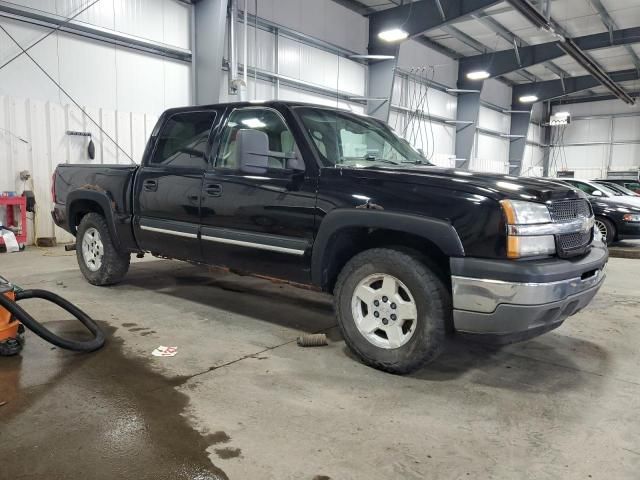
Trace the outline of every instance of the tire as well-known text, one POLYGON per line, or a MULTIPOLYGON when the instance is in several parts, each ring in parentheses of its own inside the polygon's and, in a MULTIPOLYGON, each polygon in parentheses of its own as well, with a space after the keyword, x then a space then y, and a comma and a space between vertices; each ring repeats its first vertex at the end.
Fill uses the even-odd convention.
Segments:
POLYGON ((616 237, 616 229, 614 224, 608 219, 604 217, 595 217, 596 226, 600 231, 606 241, 606 245, 611 245, 614 241, 616 237))
POLYGON ((365 251, 353 257, 344 267, 339 275, 334 291, 334 302, 338 323, 348 346, 365 364, 381 370, 396 374, 410 373, 436 358, 443 349, 446 339, 446 328, 452 315, 451 295, 441 279, 414 255, 390 248, 377 248, 365 251), (401 313, 395 319, 387 318, 387 323, 371 333, 372 328, 376 328, 376 321, 384 322, 385 318, 400 310, 409 312, 403 320, 401 313), (392 298, 397 300, 397 304, 383 294, 389 291, 384 283, 390 276, 389 285, 396 284, 391 290, 398 293, 392 298), (411 314, 411 307, 406 307, 412 300, 416 312, 411 314), (371 314, 370 309, 379 315, 375 320, 371 314), (411 317, 415 317, 415 321, 407 321, 411 317), (367 293, 363 297, 358 292, 367 293))
POLYGON ((127 272, 130 264, 130 254, 118 251, 113 244, 105 218, 97 213, 89 213, 82 218, 76 234, 76 253, 78 264, 82 273, 89 283, 99 286, 111 285, 120 282, 127 272), (83 244, 86 239, 88 244, 83 244))

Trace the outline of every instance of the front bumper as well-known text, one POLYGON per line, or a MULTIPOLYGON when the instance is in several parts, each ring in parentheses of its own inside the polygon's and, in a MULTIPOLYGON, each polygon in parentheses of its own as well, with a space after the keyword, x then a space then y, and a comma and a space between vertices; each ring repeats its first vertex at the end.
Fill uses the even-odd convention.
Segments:
POLYGON ((457 332, 476 335, 495 342, 506 343, 527 339, 557 327, 568 317, 576 313, 589 303, 602 285, 605 277, 604 268, 608 259, 606 247, 599 245, 593 247, 589 254, 578 260, 568 259, 557 259, 526 262, 502 261, 464 258, 452 259, 453 321, 457 332), (483 276, 470 275, 484 270, 483 276))

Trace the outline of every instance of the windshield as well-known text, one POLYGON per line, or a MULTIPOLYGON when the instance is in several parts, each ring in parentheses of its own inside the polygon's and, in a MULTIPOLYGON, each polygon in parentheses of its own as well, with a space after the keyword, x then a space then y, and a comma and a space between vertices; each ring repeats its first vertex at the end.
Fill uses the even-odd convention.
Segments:
POLYGON ((309 107, 298 107, 296 109, 318 155, 325 166, 347 166, 363 168, 373 166, 398 165, 406 166, 419 164, 432 165, 405 140, 395 135, 391 129, 382 123, 372 119, 345 112, 328 109, 309 107))
POLYGON ((615 191, 620 195, 629 196, 637 196, 637 193, 623 186, 615 184, 607 183, 600 183, 599 181, 599 185, 604 185, 608 188, 615 191))

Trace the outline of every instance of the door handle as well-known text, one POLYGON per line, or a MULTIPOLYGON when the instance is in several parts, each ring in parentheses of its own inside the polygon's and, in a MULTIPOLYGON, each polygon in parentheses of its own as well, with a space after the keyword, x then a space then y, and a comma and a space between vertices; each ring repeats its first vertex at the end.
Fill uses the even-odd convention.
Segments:
POLYGON ((205 186, 205 191, 208 196, 217 197, 222 195, 222 185, 218 184, 209 184, 205 186))
POLYGON ((157 191, 158 185, 158 184, 157 180, 145 180, 143 183, 143 187, 144 191, 150 192, 154 192, 157 191))

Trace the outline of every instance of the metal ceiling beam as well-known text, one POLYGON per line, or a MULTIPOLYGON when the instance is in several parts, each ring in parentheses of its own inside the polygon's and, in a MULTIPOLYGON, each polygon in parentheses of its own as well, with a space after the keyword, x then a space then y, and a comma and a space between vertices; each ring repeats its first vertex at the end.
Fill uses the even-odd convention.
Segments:
MULTIPOLYGON (((558 41, 519 47, 520 64, 518 62, 513 50, 501 50, 493 53, 460 58, 460 69, 466 72, 480 69, 484 69, 490 72, 492 77, 506 74, 523 68, 541 63, 564 56, 566 52, 560 48, 558 41)), ((631 28, 573 38, 577 46, 584 50, 591 50, 636 43, 640 43, 640 27, 631 28)))
MULTIPOLYGON (((521 49, 527 47, 528 43, 505 27, 485 12, 482 12, 472 17, 481 22, 508 42, 518 46, 517 56, 513 50, 508 51, 518 64, 521 70, 532 65, 523 65, 521 62, 521 49)), ((547 68, 559 77, 565 77, 570 75, 567 72, 551 62, 545 62, 547 68)), ((520 69, 515 69, 515 71, 520 69)))
POLYGON ((624 89, 620 86, 590 57, 570 38, 567 35, 563 28, 556 23, 551 17, 547 19, 530 3, 526 0, 507 0, 511 5, 534 25, 560 36, 559 47, 569 55, 594 77, 599 83, 607 88, 620 99, 626 103, 630 104, 634 104, 635 100, 628 95, 624 89))
POLYGON ((74 20, 70 21, 64 17, 0 0, 0 16, 24 22, 49 28, 57 28, 58 31, 81 36, 108 43, 143 51, 149 53, 173 58, 191 63, 192 51, 149 40, 74 20))
POLYGON ((414 2, 409 2, 403 5, 374 13, 369 16, 370 22, 369 27, 370 39, 376 39, 378 32, 393 28, 401 28, 408 32, 411 38, 432 29, 437 28, 474 13, 500 3, 500 1, 492 0, 448 0, 441 3, 442 13, 436 1, 430 0, 423 0, 414 2), (444 20, 442 14, 444 12, 444 20))
MULTIPOLYGON (((513 89, 513 96, 516 100, 525 95, 534 95, 538 97, 538 101, 543 101, 550 100, 599 86, 601 82, 591 75, 577 77, 565 78, 564 81, 558 80, 553 80, 535 83, 516 85, 513 89)), ((632 69, 613 72, 608 72, 607 75, 613 82, 621 82, 635 80, 640 78, 638 70, 632 69)))
MULTIPOLYGON (((559 105, 590 102, 599 101, 614 100, 618 98, 613 95, 608 94, 606 95, 597 94, 593 95, 586 96, 568 97, 563 97, 551 103, 554 105, 559 105)), ((636 98, 640 98, 640 91, 633 92, 629 92, 629 96, 636 98)))
MULTIPOLYGON (((617 24, 606 9, 600 0, 589 0, 592 5, 598 12, 602 22, 609 31, 617 30, 619 28, 617 24)), ((633 49, 630 45, 625 45, 625 48, 631 57, 636 69, 640 70, 640 59, 633 49)))

